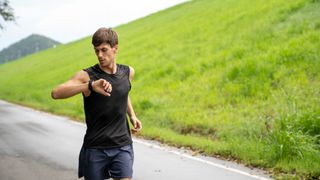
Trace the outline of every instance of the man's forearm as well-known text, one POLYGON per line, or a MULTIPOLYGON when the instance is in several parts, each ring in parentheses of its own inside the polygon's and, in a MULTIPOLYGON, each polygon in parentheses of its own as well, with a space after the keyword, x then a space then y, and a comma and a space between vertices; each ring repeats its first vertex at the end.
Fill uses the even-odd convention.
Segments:
POLYGON ((132 104, 129 96, 128 99, 128 103, 127 114, 129 115, 131 124, 133 125, 133 129, 132 130, 135 134, 135 132, 139 132, 142 128, 142 124, 140 120, 137 118, 132 106, 132 104))
POLYGON ((52 98, 55 99, 62 99, 67 98, 73 96, 77 94, 85 91, 88 90, 88 82, 86 83, 74 84, 70 85, 66 84, 63 84, 55 88, 51 93, 52 98))
POLYGON ((133 108, 130 98, 129 96, 128 98, 127 113, 130 118, 132 117, 136 117, 136 115, 133 108))

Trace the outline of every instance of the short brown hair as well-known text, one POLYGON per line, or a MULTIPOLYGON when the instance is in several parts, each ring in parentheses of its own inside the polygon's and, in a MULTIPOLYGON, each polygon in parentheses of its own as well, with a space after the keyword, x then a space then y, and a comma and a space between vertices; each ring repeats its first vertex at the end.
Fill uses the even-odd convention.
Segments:
POLYGON ((109 28, 101 27, 103 28, 99 28, 93 35, 92 40, 93 47, 94 45, 95 47, 101 45, 102 43, 106 43, 113 47, 118 44, 118 36, 116 32, 110 28, 109 28))

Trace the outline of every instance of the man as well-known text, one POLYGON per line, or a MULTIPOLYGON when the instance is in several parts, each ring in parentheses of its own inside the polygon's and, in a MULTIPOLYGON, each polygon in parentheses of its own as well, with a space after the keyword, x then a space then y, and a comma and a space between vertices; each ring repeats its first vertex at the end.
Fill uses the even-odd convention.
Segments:
POLYGON ((52 99, 64 99, 75 95, 79 93, 83 93, 85 115, 87 128, 79 158, 79 178, 83 176, 87 180, 101 180, 111 178, 115 179, 128 180, 132 179, 133 152, 131 135, 126 114, 127 113, 133 126, 132 131, 136 132, 141 130, 142 126, 133 109, 130 99, 128 95, 131 88, 131 84, 134 74, 134 68, 116 63, 116 56, 118 49, 118 34, 110 28, 100 28, 94 34, 92 38, 92 43, 99 63, 93 66, 78 72, 71 79, 55 88, 52 92, 52 99))

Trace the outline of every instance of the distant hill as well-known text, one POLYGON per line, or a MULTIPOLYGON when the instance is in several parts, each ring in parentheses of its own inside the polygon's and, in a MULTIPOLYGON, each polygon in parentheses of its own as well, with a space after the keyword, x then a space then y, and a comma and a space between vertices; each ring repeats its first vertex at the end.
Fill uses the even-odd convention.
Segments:
POLYGON ((36 34, 33 34, 19 41, 4 49, 0 52, 0 64, 3 63, 18 59, 27 55, 35 53, 55 46, 61 44, 61 43, 44 36, 36 34))

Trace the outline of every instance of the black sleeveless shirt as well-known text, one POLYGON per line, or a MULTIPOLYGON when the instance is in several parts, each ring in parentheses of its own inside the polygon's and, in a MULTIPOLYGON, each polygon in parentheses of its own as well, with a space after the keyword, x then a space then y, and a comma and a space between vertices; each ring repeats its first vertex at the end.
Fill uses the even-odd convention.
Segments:
POLYGON ((128 66, 117 64, 117 69, 115 74, 109 74, 105 72, 97 64, 84 70, 89 74, 90 80, 97 80, 101 78, 105 80, 112 84, 112 89, 111 96, 105 96, 100 94, 93 91, 91 93, 87 98, 83 94, 85 117, 87 126, 87 130, 84 139, 84 148, 108 148, 119 147, 127 145, 132 144, 131 135, 127 118, 126 114, 127 110, 128 96, 131 86, 129 79, 130 70, 128 66))

